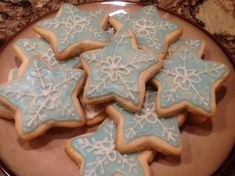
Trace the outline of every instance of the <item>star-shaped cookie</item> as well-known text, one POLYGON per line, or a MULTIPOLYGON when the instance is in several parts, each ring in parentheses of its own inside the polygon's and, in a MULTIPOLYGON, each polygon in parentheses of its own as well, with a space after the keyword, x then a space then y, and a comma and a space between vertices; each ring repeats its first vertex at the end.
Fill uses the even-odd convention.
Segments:
POLYGON ((66 143, 66 150, 70 157, 76 161, 80 166, 81 175, 86 176, 98 176, 105 175, 109 176, 117 174, 117 175, 128 176, 133 175, 138 176, 149 175, 149 169, 148 162, 151 162, 154 156, 154 152, 150 151, 146 151, 142 152, 127 154, 122 154, 115 149, 115 139, 116 127, 111 119, 106 119, 103 123, 97 130, 95 133, 87 134, 73 138, 66 143))
POLYGON ((171 115, 180 111, 184 109, 192 113, 200 114, 206 116, 212 116, 215 112, 216 108, 215 95, 215 91, 221 84, 229 74, 229 70, 226 65, 212 61, 205 61, 198 57, 196 53, 187 46, 180 46, 175 52, 169 59, 164 61, 163 69, 153 78, 153 82, 158 88, 157 100, 157 104, 156 109, 158 114, 163 115, 171 115))
POLYGON ((137 48, 134 35, 130 30, 126 30, 126 28, 122 28, 121 30, 116 33, 111 43, 104 48, 98 50, 86 52, 81 55, 82 66, 88 74, 89 76, 85 86, 84 97, 85 103, 102 103, 107 102, 114 99, 126 108, 131 111, 135 112, 140 110, 143 102, 145 89, 145 82, 151 78, 160 68, 162 63, 161 59, 158 58, 153 55, 138 49, 137 48))
POLYGON ((182 39, 178 40, 170 45, 168 49, 168 54, 166 58, 169 58, 175 51, 179 46, 184 45, 188 46, 189 47, 198 54, 199 57, 202 57, 204 53, 206 46, 206 45, 205 41, 196 39, 182 39))
POLYGON ((168 44, 169 44, 178 39, 182 33, 182 30, 178 25, 171 22, 167 21, 160 17, 160 16, 155 6, 151 5, 149 6, 143 7, 142 9, 137 12, 133 14, 125 14, 123 13, 112 16, 109 20, 112 25, 116 28, 118 29, 122 25, 126 26, 135 32, 137 40, 138 45, 143 49, 150 51, 154 53, 158 56, 160 57, 164 57, 167 51, 168 44))
POLYGON ((139 151, 142 149, 148 149, 150 148, 162 152, 166 154, 172 154, 176 155, 180 154, 182 149, 181 142, 181 137, 177 122, 177 117, 184 115, 182 114, 178 115, 169 117, 158 117, 155 109, 156 105, 155 103, 157 92, 151 89, 146 91, 145 99, 144 104, 140 112, 132 113, 126 110, 118 104, 116 103, 107 106, 106 111, 112 119, 117 122, 117 127, 116 146, 119 151, 127 153, 139 151))
POLYGON ((109 39, 110 35, 106 33, 103 29, 107 25, 108 15, 103 12, 102 10, 96 11, 81 11, 76 7, 70 4, 64 3, 57 14, 55 18, 46 19, 36 24, 33 29, 43 37, 49 41, 51 45, 57 59, 60 60, 64 60, 79 54, 84 51, 89 50, 100 48, 104 47, 107 43, 109 39))
MULTIPOLYGON (((78 99, 80 103, 82 108, 83 108, 86 118, 86 125, 89 126, 93 126, 103 121, 107 116, 107 115, 105 112, 105 108, 103 104, 97 105, 88 105, 84 103, 83 99, 83 95, 84 94, 80 93, 78 99)), ((14 117, 14 113, 13 113, 7 109, 7 108, 0 103, 0 114, 1 114, 5 117, 6 115, 6 118, 14 117)), ((18 68, 14 68, 10 70, 8 76, 8 81, 11 81, 16 79, 17 78, 18 68)))
POLYGON ((38 38, 28 38, 24 39, 21 39, 16 42, 13 47, 15 49, 17 56, 22 60, 23 64, 25 60, 29 59, 35 55, 37 55, 41 57, 47 61, 50 65, 56 68, 76 68, 80 67, 80 59, 77 55, 77 57, 70 58, 69 60, 65 61, 57 61, 51 48, 49 44, 44 39, 38 38))
POLYGON ((77 95, 83 84, 85 77, 83 70, 69 70, 53 69, 43 61, 40 59, 32 58, 24 67, 20 67, 18 74, 19 78, 4 84, 0 85, 0 101, 10 106, 16 110, 15 119, 17 132, 22 139, 30 140, 44 133, 49 128, 53 126, 76 127, 83 125, 85 121, 84 113, 77 99, 77 95))

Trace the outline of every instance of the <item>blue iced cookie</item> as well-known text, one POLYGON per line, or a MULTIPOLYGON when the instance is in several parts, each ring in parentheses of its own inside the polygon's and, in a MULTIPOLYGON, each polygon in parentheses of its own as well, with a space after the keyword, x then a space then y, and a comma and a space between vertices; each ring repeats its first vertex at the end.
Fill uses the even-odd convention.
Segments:
POLYGON ((168 54, 166 58, 168 58, 174 53, 177 48, 178 47, 182 45, 185 45, 189 47, 198 54, 199 57, 202 57, 204 53, 206 47, 206 43, 202 40, 194 39, 196 40, 192 39, 181 39, 179 40, 178 40, 170 45, 168 49, 168 54))
POLYGON ((137 49, 134 35, 130 30, 126 30, 126 28, 121 28, 121 30, 117 32, 109 45, 102 49, 91 51, 85 52, 80 56, 81 60, 82 66, 89 76, 85 86, 84 95, 84 99, 85 103, 92 104, 103 103, 108 102, 112 100, 119 102, 122 106, 131 111, 135 112, 140 110, 143 103, 144 96, 145 90, 145 85, 146 81, 150 79, 160 68, 162 63, 161 59, 158 58, 151 54, 145 52, 141 50, 137 49))
POLYGON ((163 68, 153 79, 153 83, 158 87, 157 102, 156 107, 158 115, 171 115, 181 111, 186 110, 194 114, 198 114, 209 117, 215 114, 216 108, 215 95, 215 91, 228 76, 229 74, 229 70, 227 66, 223 64, 217 62, 211 61, 205 61, 200 58, 193 50, 186 46, 180 46, 169 59, 164 61, 163 68))
MULTIPOLYGON (((85 113, 86 117, 86 125, 88 126, 92 126, 97 124, 103 121, 107 116, 107 114, 103 111, 105 110, 105 106, 103 104, 97 105, 88 105, 84 103, 82 94, 80 92, 78 99, 85 113)), ((1 111, 3 115, 7 117, 14 117, 14 113, 13 113, 10 111, 4 106, 0 103, 0 114, 1 116, 1 111)), ((8 81, 11 81, 16 79, 17 78, 18 68, 15 68, 11 69, 8 75, 8 81)))
POLYGON ((108 15, 104 13, 104 12, 100 10, 96 11, 82 11, 75 6, 70 4, 64 3, 61 7, 56 16, 57 17, 46 19, 37 23, 33 28, 34 30, 44 38, 49 41, 54 52, 57 60, 63 60, 68 59, 74 56, 79 54, 84 51, 100 48, 104 47, 107 43, 109 39, 110 35, 104 31, 108 21, 108 15))
POLYGON ((117 150, 115 148, 115 143, 116 127, 111 119, 106 119, 96 132, 76 137, 70 140, 66 144, 66 150, 69 155, 77 164, 81 166, 80 171, 81 175, 86 176, 100 176, 104 175, 109 176, 117 174, 117 175, 126 176, 134 175, 137 176, 148 176, 150 175, 148 163, 152 160, 154 156, 154 152, 150 151, 146 151, 142 152, 127 154, 122 154, 117 150))
POLYGON ((153 149, 161 152, 167 154, 180 155, 182 148, 181 141, 181 137, 179 129, 177 122, 177 117, 185 115, 182 114, 169 117, 159 117, 156 113, 156 98, 157 92, 151 89, 146 91, 145 99, 144 104, 140 112, 133 113, 126 110, 118 104, 116 103, 107 106, 106 111, 113 120, 117 123, 117 127, 116 146, 119 151, 127 153, 139 151, 145 149, 153 149))
POLYGON ((9 106, 15 110, 15 120, 17 132, 22 139, 30 140, 44 133, 48 129, 53 126, 72 127, 79 127, 85 123, 85 118, 84 113, 77 99, 77 95, 84 83, 85 76, 84 71, 72 69, 68 70, 54 69, 43 60, 36 58, 31 58, 24 66, 26 67, 20 67, 18 73, 18 78, 12 81, 0 85, 0 99, 2 103, 9 106))
POLYGON ((22 60, 23 64, 25 60, 30 59, 34 56, 37 55, 41 57, 47 61, 52 67, 57 68, 66 68, 70 69, 72 68, 76 68, 80 67, 80 59, 77 55, 77 57, 70 58, 69 60, 63 61, 57 61, 51 48, 49 43, 44 40, 45 39, 37 38, 28 38, 24 39, 17 40, 13 47, 15 49, 17 56, 22 60))
POLYGON ((119 29, 122 25, 126 26, 135 32, 137 40, 137 45, 138 43, 139 47, 145 50, 153 52, 153 53, 162 58, 164 57, 167 52, 168 45, 178 39, 182 33, 182 28, 178 25, 161 18, 155 6, 152 5, 144 7, 135 13, 133 14, 125 14, 123 13, 112 16, 109 20, 110 22, 114 27, 114 28, 119 29))

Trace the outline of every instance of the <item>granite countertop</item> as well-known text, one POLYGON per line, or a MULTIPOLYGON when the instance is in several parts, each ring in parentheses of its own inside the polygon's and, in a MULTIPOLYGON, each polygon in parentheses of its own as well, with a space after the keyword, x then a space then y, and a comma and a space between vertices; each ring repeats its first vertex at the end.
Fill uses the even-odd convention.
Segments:
MULTIPOLYGON (((235 66, 235 0, 152 0, 147 3, 155 3, 158 7, 162 8, 179 15, 195 23, 210 33, 215 38, 217 42, 221 44, 229 56, 235 66)), ((32 21, 50 12, 58 9, 63 1, 59 0, 0 0, 0 49, 8 42, 10 38, 20 30, 27 24, 32 21)), ((98 1, 96 0, 68 0, 64 1, 74 4, 78 4, 83 2, 87 2, 98 1)), ((235 160, 235 156, 233 155, 230 164, 231 168, 235 160)), ((235 173, 234 169, 230 169, 231 173, 235 173)), ((141 1, 146 2, 148 0, 140 0, 141 1)), ((130 0, 131 1, 139 1, 139 0, 130 0)))
MULTIPOLYGON (((225 49, 229 55, 231 60, 235 65, 235 1, 233 0, 152 0, 148 2, 154 3, 159 7, 182 16, 191 21, 195 23, 212 34, 215 38, 225 49)), ((59 0, 52 0, 54 1, 46 0, 0 0, 0 48, 8 41, 11 36, 21 29, 28 23, 40 17, 41 16, 59 8, 63 1, 59 0)), ((79 3, 96 1, 98 0, 67 0, 65 1, 73 4, 77 4, 79 3)), ((131 1, 142 1, 146 2, 148 0, 128 0, 131 1)))

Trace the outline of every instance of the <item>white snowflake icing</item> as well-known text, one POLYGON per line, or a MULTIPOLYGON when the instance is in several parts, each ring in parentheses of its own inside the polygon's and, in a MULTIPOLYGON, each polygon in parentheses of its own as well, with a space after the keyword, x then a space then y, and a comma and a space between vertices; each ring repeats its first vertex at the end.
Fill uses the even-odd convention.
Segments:
POLYGON ((145 45, 149 47, 155 51, 161 51, 165 44, 164 39, 165 34, 163 33, 168 33, 178 28, 178 26, 165 20, 161 19, 157 13, 156 8, 153 6, 148 6, 142 9, 142 11, 137 13, 142 15, 130 15, 120 14, 116 15, 117 18, 124 21, 126 25, 130 26, 134 31, 136 34, 138 43, 142 45, 145 45))
POLYGON ((174 43, 171 45, 170 46, 168 49, 168 56, 166 57, 170 57, 174 52, 179 45, 185 44, 195 51, 196 52, 197 52, 201 49, 200 48, 202 42, 200 40, 196 40, 188 39, 190 40, 184 39, 186 40, 181 39, 183 40, 178 40, 174 43))
POLYGON ((17 45, 23 50, 28 58, 30 58, 34 55, 38 55, 40 56, 48 62, 51 66, 56 67, 68 68, 72 68, 77 65, 78 65, 79 61, 79 57, 74 57, 67 61, 57 61, 52 50, 50 46, 47 42, 42 39, 35 39, 31 38, 33 39, 24 39, 17 41, 17 45))
POLYGON ((182 46, 174 58, 171 58, 164 63, 164 67, 159 74, 154 77, 161 82, 164 87, 162 92, 162 96, 167 103, 173 104, 185 98, 190 101, 201 106, 205 109, 209 111, 211 110, 210 103, 211 100, 210 95, 210 91, 209 86, 216 80, 221 78, 226 71, 225 65, 213 62, 209 62, 203 61, 197 58, 197 56, 193 55, 190 51, 188 47, 182 46), (172 80, 172 83, 167 83, 169 88, 165 87, 164 80, 172 80), (191 92, 194 94, 189 94, 186 92, 191 92), (204 85, 207 84, 207 86, 204 85))
POLYGON ((124 127, 124 135, 126 139, 126 140, 130 141, 136 138, 138 138, 138 137, 140 130, 143 136, 147 134, 156 134, 169 142, 171 142, 176 143, 179 137, 179 132, 178 128, 177 123, 166 123, 170 121, 172 122, 173 117, 169 117, 165 118, 163 117, 159 118, 155 110, 155 104, 156 92, 152 91, 147 91, 145 97, 144 105, 140 112, 135 113, 131 113, 129 112, 130 117, 129 118, 125 118, 125 113, 129 113, 126 111, 120 106, 118 106, 117 102, 115 105, 120 110, 118 111, 123 113, 124 122, 127 123, 124 127))
POLYGON ((85 12, 80 11, 78 8, 70 4, 65 4, 61 7, 62 9, 62 14, 58 17, 52 19, 46 20, 38 24, 44 27, 46 27, 52 30, 61 29, 64 31, 58 35, 61 35, 58 39, 61 44, 61 46, 66 44, 67 45, 73 44, 75 38, 79 35, 77 34, 82 35, 82 33, 86 32, 88 38, 87 39, 92 36, 93 37, 97 39, 102 39, 103 41, 103 34, 106 32, 102 31, 102 30, 100 26, 95 26, 94 23, 94 19, 96 19, 98 15, 99 16, 103 15, 103 13, 101 10, 97 11, 85 12))
POLYGON ((138 161, 136 161, 135 157, 128 156, 130 155, 128 154, 122 154, 118 152, 115 148, 115 134, 116 128, 112 120, 106 120, 105 125, 101 132, 104 133, 104 138, 100 139, 96 139, 95 137, 80 138, 76 139, 77 144, 80 149, 78 150, 85 150, 87 154, 88 153, 94 156, 90 162, 91 159, 85 158, 84 172, 84 176, 93 176, 104 175, 106 174, 106 170, 109 165, 115 165, 113 170, 111 174, 115 174, 113 173, 120 171, 125 171, 125 175, 136 174, 137 174, 139 169, 138 166, 138 161))
MULTIPOLYGON (((123 49, 119 51, 120 47, 125 48, 130 48, 130 38, 129 34, 125 31, 125 32, 121 31, 119 36, 112 40, 114 48, 112 54, 113 55, 108 55, 103 52, 99 53, 92 53, 83 55, 86 60, 87 64, 92 66, 100 70, 95 72, 100 72, 103 76, 97 76, 96 74, 95 80, 89 81, 89 87, 87 92, 88 96, 93 95, 100 92, 110 86, 114 85, 118 85, 122 87, 122 96, 129 99, 134 102, 138 102, 138 87, 137 80, 131 80, 129 75, 136 74, 135 71, 143 70, 143 68, 152 63, 155 63, 158 59, 151 55, 143 55, 143 52, 141 55, 135 54, 134 57, 127 58, 128 52, 125 56, 123 49)), ((129 50, 126 51, 129 52, 129 50)))
POLYGON ((27 76, 21 79, 27 79, 26 82, 29 81, 33 84, 29 87, 27 84, 18 86, 17 85, 25 83, 25 80, 23 80, 14 86, 11 86, 5 90, 5 95, 10 99, 17 102, 21 102, 26 105, 27 103, 27 108, 25 107, 22 108, 26 111, 24 115, 23 120, 27 128, 33 128, 49 118, 46 113, 48 113, 50 117, 51 112, 55 111, 60 114, 60 117, 66 117, 64 118, 75 119, 73 120, 80 118, 76 111, 75 107, 71 106, 72 105, 66 103, 63 99, 61 89, 66 89, 68 85, 72 85, 79 80, 81 76, 81 72, 71 72, 63 73, 63 78, 62 78, 56 82, 53 79, 52 81, 48 79, 52 73, 47 69, 45 65, 43 65, 37 60, 32 60, 32 64, 31 69, 27 76), (16 88, 16 86, 20 88, 16 88))

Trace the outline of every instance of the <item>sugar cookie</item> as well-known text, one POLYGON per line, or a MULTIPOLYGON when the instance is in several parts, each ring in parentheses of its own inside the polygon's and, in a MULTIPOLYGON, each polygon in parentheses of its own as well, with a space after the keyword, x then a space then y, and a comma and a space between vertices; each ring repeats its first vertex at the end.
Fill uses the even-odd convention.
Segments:
POLYGON ((53 126, 72 127, 77 127, 83 125, 85 122, 85 117, 81 107, 77 99, 77 95, 84 83, 85 75, 83 71, 70 69, 71 70, 52 69, 50 65, 39 59, 34 58, 30 60, 29 59, 27 64, 18 71, 18 79, 0 85, 0 99, 2 103, 8 105, 16 111, 15 116, 16 129, 19 136, 23 139, 29 140, 45 133, 47 129, 53 126))
POLYGON ((141 50, 137 49, 134 34, 130 30, 126 30, 126 28, 122 28, 121 30, 117 32, 109 45, 102 49, 91 51, 85 52, 80 56, 81 60, 82 66, 89 76, 85 86, 84 97, 85 103, 91 104, 104 103, 112 100, 116 100, 120 104, 129 110, 135 112, 140 110, 143 102, 145 90, 145 85, 146 81, 150 79, 160 68, 163 61, 151 54, 145 52, 141 50))
POLYGON ((23 65, 25 60, 29 59, 35 55, 37 55, 45 59, 52 67, 59 68, 77 68, 81 66, 80 62, 80 58, 78 56, 76 57, 70 58, 69 60, 65 61, 57 61, 52 50, 50 46, 44 39, 38 38, 27 38, 25 39, 21 39, 17 41, 16 42, 13 46, 16 52, 16 54, 22 61, 23 63, 23 65))
POLYGON ((182 39, 178 40, 170 45, 168 49, 168 53, 167 58, 171 56, 169 55, 172 55, 177 48, 178 47, 181 45, 186 45, 190 47, 191 49, 197 53, 199 57, 202 57, 206 48, 206 44, 205 41, 196 39, 192 40, 194 39, 182 39))
POLYGON ((95 133, 86 134, 81 136, 76 137, 70 140, 66 144, 66 150, 68 154, 77 164, 81 166, 80 171, 81 175, 88 176, 115 175, 128 176, 132 175, 139 176, 148 176, 150 175, 148 163, 152 160, 155 154, 151 151, 145 151, 136 153, 128 154, 122 154, 115 149, 115 139, 116 127, 111 119, 106 119, 103 123, 97 130, 95 133))
POLYGON ((139 151, 145 149, 153 149, 162 153, 166 154, 170 154, 179 155, 182 149, 181 141, 181 137, 177 122, 177 117, 178 115, 170 117, 163 117, 159 118, 155 110, 156 105, 155 103, 157 92, 153 90, 146 91, 145 99, 143 107, 140 112, 134 113, 128 112, 122 107, 116 103, 107 106, 106 111, 109 115, 117 123, 117 127, 116 146, 119 151, 127 153, 139 151))
POLYGON ((171 22, 167 21, 160 17, 160 16, 155 6, 151 5, 143 7, 141 10, 133 14, 123 14, 123 13, 112 16, 109 20, 110 22, 114 27, 114 28, 119 29, 122 25, 126 26, 135 32, 137 40, 137 42, 140 48, 146 50, 146 51, 150 51, 157 55, 158 57, 162 58, 166 55, 168 46, 171 43, 177 40, 181 35, 183 30, 180 26, 171 22))
POLYGON ((157 102, 158 102, 156 108, 158 114, 163 115, 170 115, 174 114, 183 110, 187 110, 189 112, 209 117, 215 114, 216 108, 215 95, 215 91, 228 76, 229 74, 229 70, 227 66, 223 64, 212 61, 205 61, 198 57, 196 53, 186 46, 180 46, 175 52, 169 59, 164 61, 164 65, 162 70, 153 78, 153 83, 158 87, 157 102))
POLYGON ((65 60, 80 54, 81 52, 104 47, 107 43, 109 39, 110 35, 103 30, 107 26, 108 20, 108 15, 101 10, 97 11, 83 11, 74 6, 70 4, 64 3, 61 7, 57 14, 55 18, 46 19, 37 23, 33 28, 34 30, 44 38, 49 41, 55 54, 56 60, 65 60))

